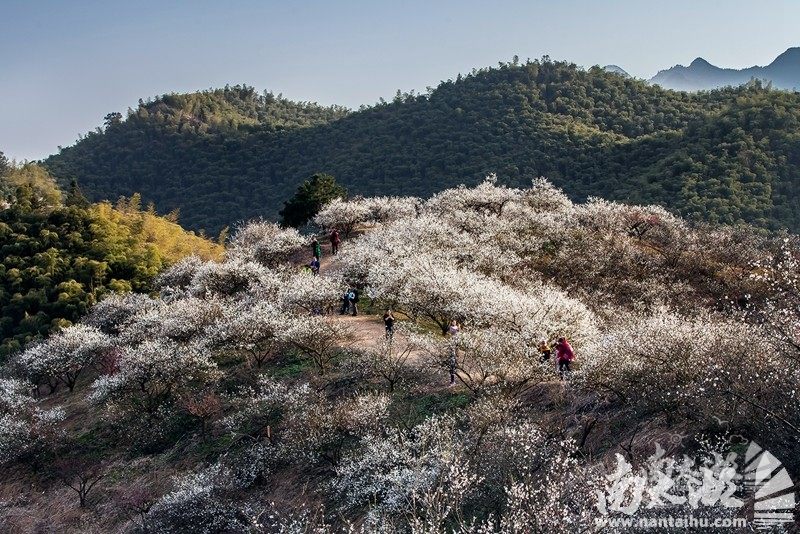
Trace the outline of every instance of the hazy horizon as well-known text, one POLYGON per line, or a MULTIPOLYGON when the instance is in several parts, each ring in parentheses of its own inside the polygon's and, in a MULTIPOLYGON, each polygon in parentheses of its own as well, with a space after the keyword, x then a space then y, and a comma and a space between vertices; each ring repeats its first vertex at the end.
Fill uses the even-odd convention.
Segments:
POLYGON ((800 18, 800 4, 782 0, 763 2, 677 2, 649 5, 629 0, 594 2, 572 0, 558 3, 511 1, 486 5, 474 1, 426 3, 414 0, 399 6, 352 0, 335 5, 319 2, 278 3, 245 1, 230 7, 211 2, 173 2, 166 5, 148 0, 135 6, 120 2, 28 2, 0 0, 0 12, 9 23, 0 36, 0 61, 5 73, 0 79, 0 148, 10 159, 39 159, 75 142, 79 136, 102 124, 104 114, 136 106, 138 99, 240 83, 283 94, 286 98, 355 107, 391 98, 398 89, 422 91, 446 79, 519 56, 522 61, 548 56, 585 66, 615 64, 638 78, 651 78, 657 71, 701 57, 720 67, 739 68, 767 64, 790 46, 797 46, 796 23, 800 18))

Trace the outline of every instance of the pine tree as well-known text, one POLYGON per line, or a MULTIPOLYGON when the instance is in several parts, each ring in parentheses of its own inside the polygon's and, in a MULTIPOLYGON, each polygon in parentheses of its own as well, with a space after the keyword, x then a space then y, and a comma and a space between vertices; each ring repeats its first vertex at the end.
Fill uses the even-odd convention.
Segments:
POLYGON ((285 202, 280 214, 284 225, 298 228, 308 223, 325 204, 336 198, 346 198, 347 190, 337 182, 333 176, 321 173, 317 173, 301 184, 292 198, 285 202))

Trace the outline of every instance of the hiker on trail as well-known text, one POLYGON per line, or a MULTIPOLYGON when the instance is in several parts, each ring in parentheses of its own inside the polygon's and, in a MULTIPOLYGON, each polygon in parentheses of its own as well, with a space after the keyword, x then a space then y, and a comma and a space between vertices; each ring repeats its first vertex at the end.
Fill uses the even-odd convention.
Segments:
POLYGON ((574 351, 568 341, 564 337, 560 337, 555 346, 558 369, 559 374, 562 380, 564 380, 566 374, 571 372, 570 364, 575 358, 574 351))
POLYGON ((344 315, 349 310, 350 306, 350 296, 352 289, 348 288, 344 293, 342 297, 342 306, 340 310, 340 315, 344 315))
POLYGON ((309 267, 312 273, 312 274, 317 275, 319 274, 320 266, 319 258, 315 257, 314 256, 309 264, 309 267))
POLYGON ((540 355, 540 364, 550 359, 552 351, 546 338, 542 338, 539 343, 538 348, 540 355))
POLYGON ((320 259, 321 255, 321 246, 316 237, 314 237, 311 242, 314 259, 315 257, 318 261, 320 259))
POLYGON ((341 241, 339 233, 337 229, 333 229, 331 233, 329 238, 331 243, 332 250, 332 254, 335 255, 338 253, 339 247, 341 241))
POLYGON ((359 293, 356 288, 350 287, 344 294, 342 298, 342 306, 340 310, 340 315, 344 315, 350 310, 353 316, 357 316, 358 311, 357 308, 357 303, 359 299, 359 293))
POLYGON ((385 325, 386 333, 386 338, 390 340, 393 338, 395 317, 394 319, 392 310, 389 308, 383 316, 383 320, 385 325))
POLYGON ((450 377, 450 386, 454 386, 455 384, 457 360, 457 343, 458 335, 460 332, 460 328, 456 320, 452 320, 448 328, 447 333, 450 336, 452 345, 448 361, 448 365, 450 377))

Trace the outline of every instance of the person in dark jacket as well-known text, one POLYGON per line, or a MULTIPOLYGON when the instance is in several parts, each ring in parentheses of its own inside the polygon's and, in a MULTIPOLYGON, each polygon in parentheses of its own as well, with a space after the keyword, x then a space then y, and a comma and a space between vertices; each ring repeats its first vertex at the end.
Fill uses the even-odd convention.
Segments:
POLYGON ((357 309, 357 305, 359 298, 359 293, 357 289, 351 286, 344 294, 342 298, 342 306, 340 310, 340 315, 344 315, 350 310, 353 316, 357 316, 358 311, 357 309))
POLYGON ((457 373, 457 354, 458 340, 461 329, 456 320, 452 320, 448 328, 447 333, 449 335, 451 342, 451 346, 448 361, 448 367, 450 378, 449 386, 455 386, 457 373))
POLYGON ((348 288, 344 293, 342 297, 342 306, 339 313, 343 315, 349 311, 350 305, 350 295, 352 290, 348 288))
POLYGON ((392 310, 389 308, 383 316, 383 320, 385 325, 386 334, 386 338, 390 340, 393 338, 395 317, 394 319, 392 310))

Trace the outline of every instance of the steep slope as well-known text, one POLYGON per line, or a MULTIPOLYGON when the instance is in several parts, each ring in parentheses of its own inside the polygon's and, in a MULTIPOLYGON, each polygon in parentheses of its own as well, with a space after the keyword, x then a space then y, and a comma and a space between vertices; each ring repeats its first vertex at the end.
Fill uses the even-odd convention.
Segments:
MULTIPOLYGON (((396 194, 425 196, 460 183, 476 183, 491 171, 510 185, 523 185, 541 174, 569 190, 576 199, 600 195, 614 200, 663 203, 674 211, 727 222, 752 221, 772 227, 800 228, 800 213, 772 192, 795 188, 779 170, 779 164, 794 172, 798 149, 794 137, 800 96, 768 92, 756 86, 695 95, 668 91, 595 68, 585 71, 571 64, 546 60, 482 70, 444 82, 426 95, 400 94, 393 100, 349 114, 338 109, 304 108, 309 120, 284 119, 285 127, 278 127, 255 114, 257 124, 218 119, 213 113, 202 115, 199 127, 187 117, 186 106, 171 96, 140 107, 123 122, 114 123, 44 161, 46 166, 62 181, 77 179, 95 200, 141 192, 145 201, 153 201, 162 213, 180 208, 184 224, 213 233, 236 221, 262 215, 272 217, 301 181, 317 171, 331 173, 355 195, 396 194), (736 156, 737 145, 711 145, 715 141, 696 135, 735 103, 752 101, 759 107, 724 116, 750 152, 736 156), (722 192, 718 186, 718 157, 725 158, 728 188, 722 192), (765 187, 754 191, 748 184, 754 162, 764 162, 756 173, 765 187), (780 112, 781 121, 753 123, 752 116, 770 116, 780 112), (689 155, 699 149, 715 156, 699 160, 689 155), (677 194, 687 187, 694 192, 688 198, 677 194), (699 195, 702 207, 698 209, 694 195, 699 195), (719 195, 736 192, 736 199, 719 195)), ((212 103, 220 97, 219 91, 200 94, 212 103)), ((284 115, 296 115, 298 110, 283 102, 284 115)), ((256 100, 251 107, 258 109, 266 104, 256 100)))
POLYGON ((665 88, 686 91, 708 90, 728 86, 738 86, 749 82, 754 79, 770 82, 774 88, 796 90, 800 85, 800 46, 788 49, 767 66, 756 66, 744 69, 719 68, 711 64, 702 58, 697 58, 687 67, 679 65, 658 72, 649 82, 665 88))
MULTIPOLYGON (((181 261, 157 277, 161 295, 112 297, 96 304, 84 320, 23 351, 12 365, 0 366, 0 528, 4 532, 226 533, 237 534, 384 532, 583 533, 631 532, 631 528, 607 529, 608 519, 655 518, 743 518, 746 523, 731 532, 754 532, 762 519, 753 513, 763 494, 786 494, 800 471, 800 366, 798 274, 800 270, 799 240, 765 235, 753 229, 692 225, 655 206, 625 206, 598 199, 577 205, 543 179, 525 189, 507 189, 488 180, 476 187, 448 189, 424 201, 413 198, 362 198, 326 205, 317 218, 338 227, 355 220, 360 224, 318 277, 299 268, 310 241, 295 230, 255 221, 234 234, 222 262, 181 261), (782 471, 751 489, 741 452, 754 442, 767 452, 770 470, 782 471), (701 486, 693 480, 735 493, 738 501, 689 503, 701 486), (351 286, 361 290, 359 316, 339 315, 340 297, 351 286), (380 316, 390 306, 396 314, 396 331, 388 343, 380 316), (627 509, 607 506, 620 487, 635 500, 627 509), (460 330, 442 335, 454 319, 460 330)), ((794 500, 778 499, 781 521, 791 529, 794 500)))

